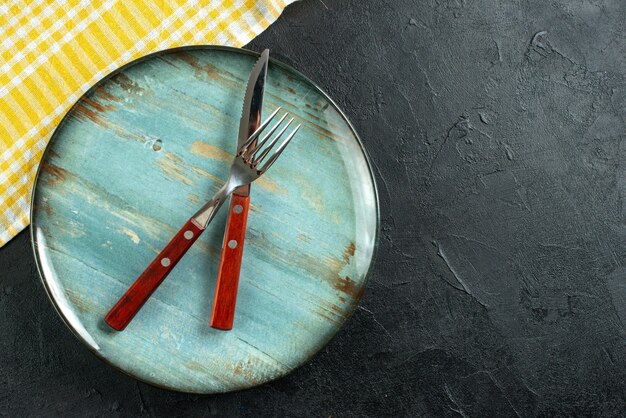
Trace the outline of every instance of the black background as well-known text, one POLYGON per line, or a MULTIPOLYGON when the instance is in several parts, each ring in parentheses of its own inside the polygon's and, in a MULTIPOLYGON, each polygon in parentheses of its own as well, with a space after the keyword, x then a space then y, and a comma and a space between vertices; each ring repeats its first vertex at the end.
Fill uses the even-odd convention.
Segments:
POLYGON ((354 124, 372 158, 379 188, 382 219, 378 258, 363 302, 340 334, 316 358, 284 379, 244 392, 215 396, 195 396, 168 392, 138 383, 100 362, 69 333, 49 303, 37 276, 27 230, 0 250, 0 414, 10 416, 209 416, 214 415, 331 417, 432 416, 620 416, 625 410, 626 322, 626 212, 625 122, 626 102, 626 2, 619 0, 526 1, 472 0, 304 0, 288 7, 281 18, 248 46, 255 51, 270 47, 272 56, 301 70, 332 96, 354 124))

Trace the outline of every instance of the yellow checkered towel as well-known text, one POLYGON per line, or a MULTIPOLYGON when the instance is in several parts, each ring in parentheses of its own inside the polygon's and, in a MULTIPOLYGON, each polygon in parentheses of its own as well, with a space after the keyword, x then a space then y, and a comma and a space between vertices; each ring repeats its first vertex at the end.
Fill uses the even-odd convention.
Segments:
POLYGON ((173 47, 197 44, 244 45, 275 21, 286 6, 296 0, 161 0, 157 1, 141 0, 0 0, 0 247, 29 224, 30 196, 37 167, 53 130, 70 107, 92 85, 107 74, 134 59, 152 52, 173 47))

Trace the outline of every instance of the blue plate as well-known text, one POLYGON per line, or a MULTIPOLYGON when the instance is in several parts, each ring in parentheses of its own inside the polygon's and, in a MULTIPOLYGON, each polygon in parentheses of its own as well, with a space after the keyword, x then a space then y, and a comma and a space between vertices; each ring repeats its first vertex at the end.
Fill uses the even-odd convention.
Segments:
POLYGON ((227 211, 222 211, 124 331, 115 333, 102 321, 106 313, 188 218, 225 182, 234 150, 246 81, 258 54, 243 50, 218 47, 191 47, 160 52, 131 63, 97 84, 76 103, 52 136, 39 170, 33 195, 32 242, 43 283, 58 312, 70 329, 102 360, 144 382, 174 390, 197 393, 215 393, 244 389, 281 377, 308 360, 335 335, 358 304, 364 290, 376 246, 378 226, 378 201, 371 168, 358 135, 335 104, 309 80, 288 66, 271 60, 268 73, 264 112, 265 116, 280 105, 304 125, 275 166, 253 186, 234 328, 231 332, 208 327, 227 211))

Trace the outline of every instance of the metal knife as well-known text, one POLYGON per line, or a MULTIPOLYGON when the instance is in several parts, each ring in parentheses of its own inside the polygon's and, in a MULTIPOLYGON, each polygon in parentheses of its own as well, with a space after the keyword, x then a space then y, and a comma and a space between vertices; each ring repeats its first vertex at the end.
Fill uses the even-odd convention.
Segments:
MULTIPOLYGON (((232 329, 234 317, 237 294, 246 230, 247 219, 250 202, 250 184, 237 188, 232 195, 223 242, 219 269, 210 326, 217 329, 228 330, 232 329)), ((260 125, 269 56, 269 50, 265 49, 251 71, 246 89, 237 143, 238 149, 260 125)), ((256 144, 249 148, 249 153, 253 152, 256 144)))

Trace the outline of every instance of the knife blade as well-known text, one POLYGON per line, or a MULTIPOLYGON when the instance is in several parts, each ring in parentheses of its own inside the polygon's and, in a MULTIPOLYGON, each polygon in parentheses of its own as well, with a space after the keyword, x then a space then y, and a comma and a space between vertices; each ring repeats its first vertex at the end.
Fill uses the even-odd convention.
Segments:
MULTIPOLYGON (((248 211, 250 202, 250 185, 245 185, 236 189, 232 195, 226 224, 212 312, 210 326, 217 329, 228 330, 232 329, 233 323, 246 229, 248 211)), ((242 113, 237 141, 237 149, 241 146, 259 126, 261 120, 261 116, 269 57, 269 50, 265 49, 254 66, 249 77, 244 97, 242 113)), ((246 152, 247 156, 253 152, 257 141, 246 152)))

